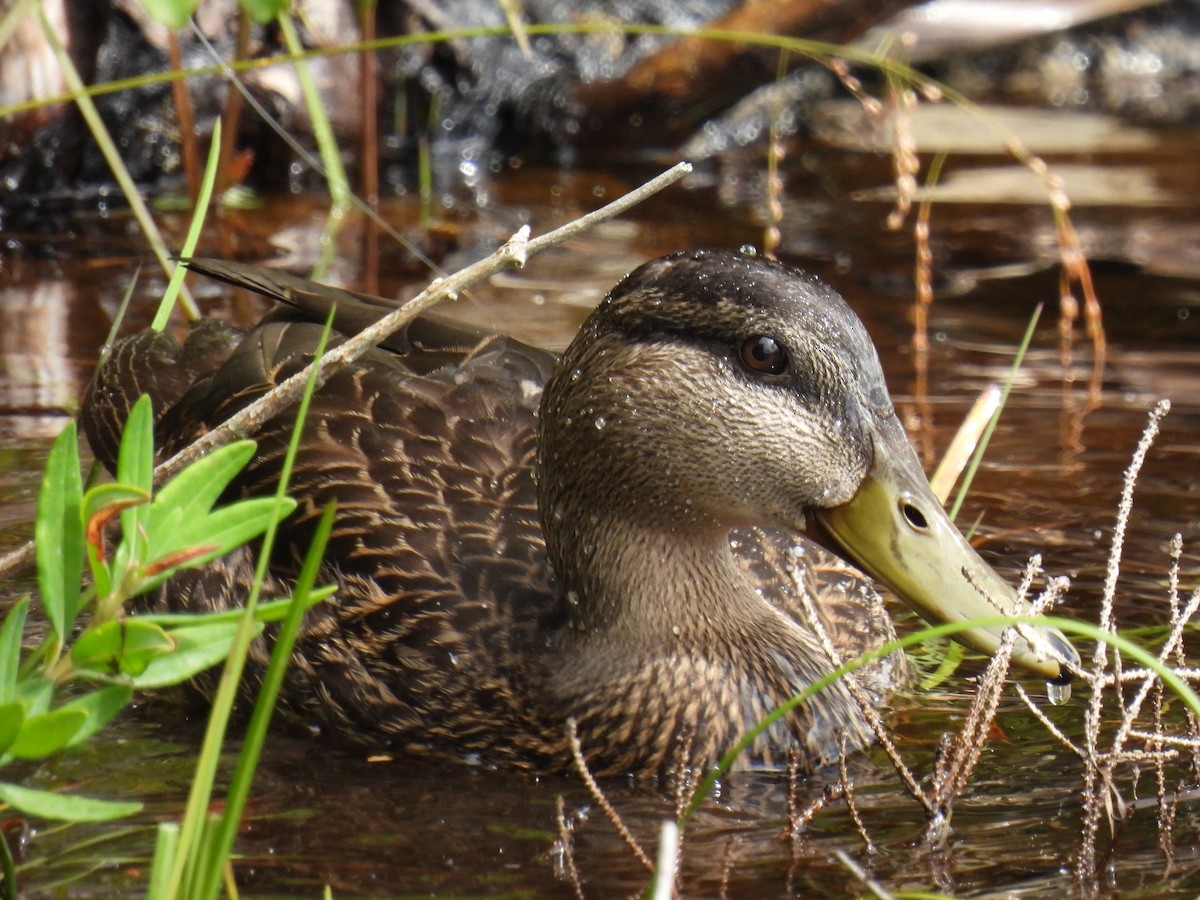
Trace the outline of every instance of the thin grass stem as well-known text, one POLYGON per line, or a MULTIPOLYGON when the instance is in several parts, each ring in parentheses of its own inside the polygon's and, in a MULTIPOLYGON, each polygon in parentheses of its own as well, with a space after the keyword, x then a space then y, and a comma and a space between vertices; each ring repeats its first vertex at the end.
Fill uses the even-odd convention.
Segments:
POLYGON ((1027 327, 1002 390, 999 405, 984 431, 973 454, 949 514, 952 521, 956 519, 969 490, 1006 403, 1031 341, 1044 305, 1039 303, 1034 312, 1027 327))
MULTIPOLYGON (((181 259, 193 256, 201 235, 211 199, 219 166, 222 128, 222 121, 218 118, 214 123, 211 144, 188 232, 180 252, 181 259)), ((183 265, 175 265, 151 326, 152 331, 160 332, 166 327, 187 273, 183 265)), ((114 323, 114 330, 119 322, 119 317, 114 323)))
MULTIPOLYGON (((255 612, 266 577, 279 521, 276 515, 262 538, 254 580, 211 706, 209 722, 196 770, 180 835, 181 852, 176 858, 168 885, 171 896, 181 896, 185 864, 212 838, 206 833, 205 819, 215 780, 215 775, 222 746, 251 642, 256 632, 255 612)), ((292 438, 282 464, 275 495, 277 505, 284 501, 303 426, 301 418, 293 429, 292 438)), ((307 399, 315 388, 315 371, 308 375, 300 401, 302 410, 307 410, 307 399)), ((330 328, 328 322, 317 349, 317 355, 323 352, 330 328)))

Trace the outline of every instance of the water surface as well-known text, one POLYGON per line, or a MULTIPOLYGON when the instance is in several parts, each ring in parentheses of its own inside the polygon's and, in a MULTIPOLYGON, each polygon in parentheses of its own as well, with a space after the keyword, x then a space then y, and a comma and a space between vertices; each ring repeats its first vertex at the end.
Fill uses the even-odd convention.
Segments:
MULTIPOLYGON (((1126 627, 1160 624, 1166 619, 1167 543, 1175 532, 1184 536, 1181 583, 1187 592, 1200 583, 1200 310, 1197 179, 1195 136, 1150 133, 1152 140, 1111 158, 1090 149, 1061 152, 1061 160, 1132 169, 1156 190, 1127 203, 1118 181, 1092 181, 1074 219, 1103 303, 1108 349, 1101 379, 1091 382, 1093 349, 1077 328, 1072 365, 1063 366, 1057 329, 1058 275, 1052 215, 1041 202, 1023 202, 970 171, 1001 165, 1000 157, 951 157, 949 176, 978 190, 945 196, 932 213, 935 288, 927 385, 920 391, 911 344, 912 235, 884 230, 890 164, 876 153, 816 142, 789 148, 781 255, 819 273, 843 293, 875 337, 898 406, 928 464, 935 463, 978 391, 1004 376, 1035 306, 1047 305, 1027 360, 959 522, 976 525, 982 551, 1014 580, 1036 551, 1049 572, 1073 578, 1062 613, 1094 623, 1124 470, 1153 403, 1166 396, 1174 405, 1140 480, 1118 588, 1118 611, 1126 627)), ((561 796, 583 889, 590 897, 639 893, 647 876, 576 779, 432 768, 404 761, 376 762, 302 736, 283 733, 269 745, 238 848, 243 897, 317 896, 327 883, 336 897, 428 895, 570 896, 555 811, 561 796)), ((1059 897, 1070 891, 1079 841, 1080 760, 1059 746, 1009 692, 978 772, 954 809, 951 838, 941 850, 922 848, 923 811, 907 797, 880 752, 852 761, 856 805, 874 849, 867 849, 843 802, 828 805, 797 841, 787 837, 788 782, 782 773, 732 778, 687 828, 680 885, 685 896, 848 896, 868 891, 835 854, 840 850, 887 889, 945 891, 960 896, 1059 897)), ((121 216, 79 220, 77 242, 48 261, 32 236, 16 236, 23 250, 0 270, 0 355, 0 525, 6 545, 25 539, 44 451, 75 405, 126 285, 146 253, 121 216)), ((699 245, 735 246, 762 241, 763 159, 750 151, 702 166, 689 185, 472 292, 455 309, 465 317, 555 347, 563 346, 587 310, 622 273, 658 253, 699 245)), ((154 697, 83 748, 19 774, 31 784, 147 801, 146 812, 124 823, 60 828, 36 822, 28 844, 23 883, 36 896, 140 896, 156 820, 179 815, 199 741, 203 713, 154 697)), ((526 220, 540 233, 654 173, 648 168, 601 172, 513 172, 495 179, 486 209, 447 209, 432 236, 418 225, 416 205, 403 200, 384 207, 386 218, 449 269, 488 250, 526 220)), ((1199 814, 1193 801, 1179 806, 1170 868, 1159 846, 1153 809, 1139 810, 1114 836, 1102 829, 1101 895, 1193 897, 1200 888, 1199 814)), ((231 213, 210 227, 205 253, 288 257, 299 269, 312 261, 324 210, 320 200, 275 197, 260 211, 231 213)), ((898 699, 890 719, 901 751, 920 775, 929 774, 940 735, 961 723, 980 662, 971 661, 937 690, 898 699)), ((414 294, 427 276, 411 254, 352 220, 330 278, 399 297, 414 294)), ((610 799, 651 854, 675 802, 640 787, 607 784, 610 799)), ((259 301, 196 282, 204 308, 244 323, 261 313, 259 301)), ((135 293, 132 325, 147 323, 163 282, 146 267, 135 293)), ((1064 732, 1078 736, 1087 694, 1079 689, 1069 704, 1047 711, 1064 732)), ((839 779, 833 770, 798 786, 801 807, 839 779)), ((1148 775, 1136 796, 1154 796, 1148 775)))

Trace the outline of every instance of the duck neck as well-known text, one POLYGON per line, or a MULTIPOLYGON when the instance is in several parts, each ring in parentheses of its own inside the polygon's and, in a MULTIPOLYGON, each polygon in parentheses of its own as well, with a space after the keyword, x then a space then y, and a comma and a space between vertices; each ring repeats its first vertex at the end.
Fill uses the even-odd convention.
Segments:
POLYGON ((550 551, 569 611, 573 633, 583 639, 612 637, 626 645, 710 643, 704 636, 737 632, 773 611, 755 592, 731 555, 728 542, 728 526, 678 517, 669 524, 620 513, 581 513, 574 516, 550 551))

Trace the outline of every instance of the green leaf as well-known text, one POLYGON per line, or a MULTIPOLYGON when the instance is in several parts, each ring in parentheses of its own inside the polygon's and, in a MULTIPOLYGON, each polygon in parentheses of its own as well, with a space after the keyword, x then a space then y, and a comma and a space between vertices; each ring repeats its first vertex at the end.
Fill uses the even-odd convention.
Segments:
POLYGON ((15 740, 19 733, 25 718, 25 706, 19 702, 11 702, 0 705, 0 755, 3 755, 15 740))
POLYGON ((60 434, 54 443, 47 461, 40 490, 35 528, 36 556, 39 589, 48 620, 59 640, 66 642, 78 611, 83 559, 83 526, 80 513, 82 489, 75 425, 72 421, 60 434))
POLYGON ((85 709, 64 707, 36 716, 26 718, 22 727, 16 738, 6 751, 10 756, 27 760, 38 759, 51 755, 66 746, 83 725, 89 714, 85 709))
POLYGON ((153 414, 149 395, 141 395, 131 410, 124 427, 118 455, 116 482, 150 493, 153 489, 153 414))
POLYGON ((26 814, 45 818, 81 822, 105 821, 133 814, 142 808, 142 804, 134 802, 116 802, 61 794, 28 788, 13 784, 0 782, 0 799, 26 814))
MULTIPOLYGON (((148 494, 152 493, 154 460, 153 441, 153 414, 150 396, 142 395, 133 406, 125 424, 118 455, 116 481, 134 489, 139 489, 148 494)), ((140 551, 144 524, 148 516, 147 506, 134 506, 123 512, 121 516, 123 534, 122 549, 129 548, 131 560, 144 559, 140 551)), ((114 564, 114 573, 119 570, 114 564)))
POLYGON ((240 5, 258 24, 265 24, 287 10, 290 0, 240 0, 240 5))
POLYGON ((147 569, 159 564, 163 569, 152 571, 138 585, 135 593, 141 593, 162 584, 175 570, 201 565, 218 557, 262 534, 273 521, 283 519, 295 509, 296 503, 290 498, 252 498, 222 508, 194 522, 181 524, 179 532, 160 542, 154 539, 161 536, 161 529, 152 529, 151 536, 154 541, 151 554, 148 558, 147 569), (203 548, 202 553, 184 558, 170 566, 164 565, 176 555, 190 548, 203 548))
MULTIPOLYGON (((108 553, 105 544, 105 528, 116 515, 131 507, 148 503, 151 495, 141 488, 117 483, 109 483, 93 487, 84 495, 82 509, 88 558, 98 597, 107 597, 112 587, 112 570, 108 562, 108 553)), ((123 547, 121 552, 116 555, 122 563, 127 557, 128 548, 123 547)))
POLYGON ((132 696, 132 689, 124 685, 112 685, 105 688, 88 693, 64 705, 61 709, 81 709, 87 713, 87 719, 80 729, 71 737, 66 746, 73 746, 90 737, 111 721, 128 703, 132 696))
POLYGON ((15 699, 23 704, 27 716, 39 715, 49 710, 54 697, 56 686, 54 681, 38 673, 34 673, 23 678, 18 682, 15 699))
POLYGON ((27 596, 20 599, 13 605, 0 628, 0 704, 9 703, 16 695, 16 691, 24 624, 31 600, 27 596))
POLYGON ((140 675, 154 658, 171 653, 175 648, 175 643, 160 626, 135 618, 128 618, 105 622, 84 631, 71 649, 71 660, 79 669, 89 669, 105 672, 119 672, 133 676, 140 675))
MULTIPOLYGON (((133 686, 140 689, 165 687, 182 683, 225 659, 232 645, 237 626, 237 622, 202 625, 172 630, 169 634, 176 643, 176 649, 173 653, 155 658, 143 673, 132 679, 133 686)), ((254 634, 261 633, 262 625, 258 624, 254 634)))
MULTIPOLYGON (((166 628, 177 628, 225 622, 237 622, 243 610, 239 607, 218 612, 208 613, 146 613, 137 615, 139 620, 153 622, 166 628)), ((255 609, 255 620, 262 622, 271 622, 281 620, 292 602, 292 598, 284 598, 261 603, 255 609)), ((318 600, 329 596, 336 590, 335 586, 325 586, 312 593, 320 593, 318 600)))
POLYGON ((151 16, 171 29, 177 31, 185 27, 189 19, 197 7, 200 0, 142 0, 141 4, 151 16))
POLYGON ((82 510, 84 523, 89 523, 97 516, 103 516, 106 522, 116 511, 151 501, 151 495, 143 489, 119 483, 106 483, 91 487, 84 496, 82 510))
POLYGON ((243 440, 219 448, 184 469, 159 491, 155 499, 155 506, 176 507, 187 512, 204 513, 209 511, 229 484, 253 457, 256 447, 253 441, 243 440))

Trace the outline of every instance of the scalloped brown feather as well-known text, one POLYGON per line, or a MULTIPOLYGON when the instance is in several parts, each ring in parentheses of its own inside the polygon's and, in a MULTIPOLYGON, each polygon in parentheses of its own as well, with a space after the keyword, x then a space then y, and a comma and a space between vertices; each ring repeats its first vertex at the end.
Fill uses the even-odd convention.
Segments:
MULTIPOLYGON (((570 611, 548 564, 533 475, 540 397, 555 357, 506 338, 485 338, 464 354, 454 342, 472 334, 448 328, 418 341, 398 340, 403 356, 379 350, 331 377, 313 398, 290 485, 300 507, 282 528, 271 572, 279 589, 294 577, 323 506, 336 499, 339 510, 320 578, 338 583, 337 596, 307 613, 280 702, 294 720, 375 748, 540 771, 569 768, 565 721, 575 718, 588 760, 597 773, 643 772, 665 774, 681 765, 710 764, 750 722, 828 668, 812 639, 794 627, 800 616, 780 558, 791 536, 743 527, 733 535, 740 567, 795 631, 777 653, 796 656, 782 675, 755 662, 765 635, 730 633, 708 651, 675 655, 631 642, 614 650, 622 672, 595 666, 566 639, 570 611)), ((161 445, 178 449, 308 362, 320 331, 302 312, 282 309, 237 341, 226 328, 203 324, 181 348, 169 337, 142 334, 126 339, 101 366, 84 400, 83 423, 97 456, 111 465, 123 416, 142 390, 154 396, 161 445)), ((795 746, 810 767, 836 756, 843 733, 853 747, 869 741, 859 713, 843 690, 834 689, 799 709, 755 744, 748 760, 781 766, 795 746)), ((850 655, 889 639, 892 627, 874 592, 825 551, 812 551, 808 588, 820 593, 823 566, 839 591, 818 605, 835 642, 850 655)), ((240 604, 253 570, 249 549, 177 577, 153 601, 174 609, 218 609, 240 604)), ((243 496, 273 491, 294 419, 290 410, 266 422, 257 438, 260 450, 233 488, 243 496)), ((256 290, 273 276, 206 261, 203 269, 256 290)), ((903 661, 894 657, 876 670, 870 687, 881 691, 902 677, 903 661)), ((356 297, 300 282, 312 298, 353 303, 356 297)), ((268 646, 259 641, 250 678, 260 676, 268 646)))

